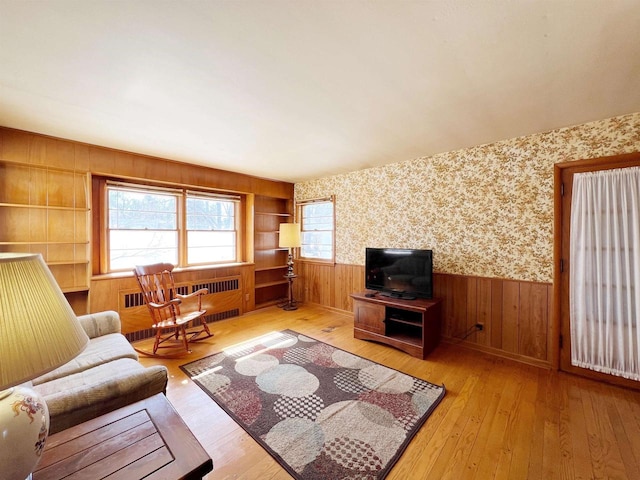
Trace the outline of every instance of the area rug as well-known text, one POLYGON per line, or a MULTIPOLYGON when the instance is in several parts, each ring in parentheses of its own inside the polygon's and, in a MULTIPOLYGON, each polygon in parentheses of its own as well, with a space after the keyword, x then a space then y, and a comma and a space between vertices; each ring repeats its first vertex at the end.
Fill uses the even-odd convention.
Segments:
POLYGON ((222 352, 182 366, 182 370, 214 400, 297 480, 334 480, 338 479, 361 480, 381 480, 387 475, 404 450, 445 394, 445 388, 386 367, 290 330, 271 333, 227 349, 222 352))

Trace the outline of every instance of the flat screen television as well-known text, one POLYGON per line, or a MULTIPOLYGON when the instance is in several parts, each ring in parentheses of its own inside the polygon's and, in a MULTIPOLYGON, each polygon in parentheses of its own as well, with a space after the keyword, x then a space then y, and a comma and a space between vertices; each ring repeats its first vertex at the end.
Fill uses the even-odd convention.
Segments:
POLYGON ((372 248, 366 248, 365 269, 365 287, 369 290, 375 290, 386 296, 406 299, 425 298, 430 299, 433 295, 433 276, 432 271, 433 255, 432 250, 416 249, 372 248))

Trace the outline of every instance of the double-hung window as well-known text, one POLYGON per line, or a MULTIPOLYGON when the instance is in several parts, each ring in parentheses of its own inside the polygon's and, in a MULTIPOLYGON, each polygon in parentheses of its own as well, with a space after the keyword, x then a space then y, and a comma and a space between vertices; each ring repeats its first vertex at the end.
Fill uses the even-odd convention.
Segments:
POLYGON ((334 261, 334 256, 335 234, 334 197, 320 199, 303 201, 298 203, 300 223, 301 223, 301 243, 300 256, 301 258, 325 261, 334 261))
POLYGON ((178 242, 179 238, 178 221, 179 191, 163 189, 140 188, 117 184, 107 184, 108 219, 108 271, 131 269, 135 266, 159 262, 178 264, 178 242))
POLYGON ((187 251, 187 264, 195 264, 229 262, 237 261, 237 228, 236 215, 238 200, 225 196, 219 196, 189 191, 186 197, 186 219, 187 251))
POLYGON ((106 247, 106 271, 118 271, 131 269, 136 265, 164 262, 182 266, 236 262, 238 258, 239 197, 180 189, 145 186, 108 181, 106 185, 107 218, 106 247))

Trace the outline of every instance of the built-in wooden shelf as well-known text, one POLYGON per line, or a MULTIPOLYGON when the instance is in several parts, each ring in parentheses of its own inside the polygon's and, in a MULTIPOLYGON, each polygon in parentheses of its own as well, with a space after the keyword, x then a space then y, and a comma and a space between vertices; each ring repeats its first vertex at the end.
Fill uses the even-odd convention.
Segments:
POLYGON ((81 313, 88 311, 88 303, 90 279, 90 236, 91 208, 89 190, 90 173, 38 165, 28 165, 0 160, 0 175, 3 187, 0 191, 0 252, 40 253, 47 264, 63 292, 74 296, 73 305, 81 313))
MULTIPOLYGON (((289 213, 269 212, 261 211, 256 211, 256 215, 276 216, 277 217, 291 217, 291 214, 289 213)), ((278 231, 277 229, 276 232, 278 231)))
POLYGON ((264 288, 279 285, 283 284, 287 284, 287 280, 284 280, 280 281, 266 282, 264 283, 256 284, 256 288, 264 288))
POLYGON ((256 309, 275 304, 287 297, 288 285, 284 276, 287 270, 288 249, 279 247, 279 223, 289 222, 292 217, 292 200, 263 196, 255 196, 255 205, 254 251, 255 261, 255 295, 256 309))
POLYGON ((286 265, 276 265, 278 266, 265 267, 259 268, 255 268, 255 271, 258 272, 264 271, 279 270, 288 268, 288 266, 286 265))

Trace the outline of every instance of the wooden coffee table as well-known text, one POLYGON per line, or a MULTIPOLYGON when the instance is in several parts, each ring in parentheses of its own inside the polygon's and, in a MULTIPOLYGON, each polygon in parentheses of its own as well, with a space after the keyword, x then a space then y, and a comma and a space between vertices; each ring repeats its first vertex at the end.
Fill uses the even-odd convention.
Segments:
POLYGON ((33 475, 34 480, 48 480, 65 478, 70 475, 75 479, 97 480, 109 476, 109 480, 156 479, 200 479, 213 469, 212 460, 163 394, 159 394, 57 433, 48 437, 41 461, 33 475))

